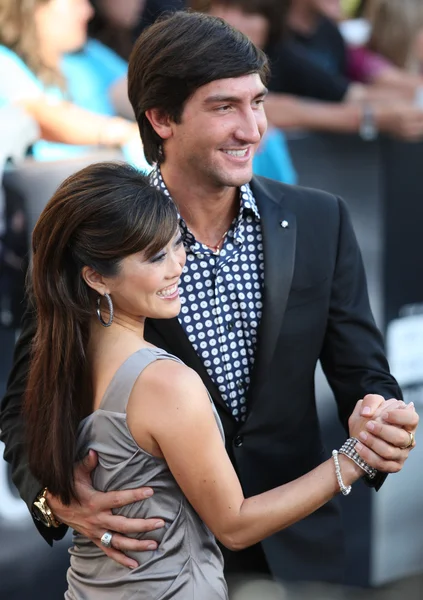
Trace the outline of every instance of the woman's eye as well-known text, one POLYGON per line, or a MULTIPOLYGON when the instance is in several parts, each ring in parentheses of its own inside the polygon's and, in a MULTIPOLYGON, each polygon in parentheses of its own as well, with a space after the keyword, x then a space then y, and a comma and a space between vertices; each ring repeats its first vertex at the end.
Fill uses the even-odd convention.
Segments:
POLYGON ((166 254, 164 253, 157 255, 151 258, 149 262, 151 263, 155 263, 160 262, 165 258, 166 254))

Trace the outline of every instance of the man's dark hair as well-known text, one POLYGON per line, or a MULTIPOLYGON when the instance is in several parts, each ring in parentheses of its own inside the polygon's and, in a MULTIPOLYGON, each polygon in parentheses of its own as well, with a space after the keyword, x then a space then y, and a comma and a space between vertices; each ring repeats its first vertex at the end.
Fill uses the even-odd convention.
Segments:
POLYGON ((146 111, 153 108, 160 109, 176 123, 180 122, 186 101, 202 86, 219 79, 238 77, 257 72, 265 85, 269 76, 268 60, 264 52, 254 46, 248 38, 221 19, 203 14, 179 11, 158 21, 141 34, 135 45, 129 61, 128 78, 128 93, 140 131, 146 158, 150 164, 163 162, 162 139, 154 130, 146 116, 146 111))

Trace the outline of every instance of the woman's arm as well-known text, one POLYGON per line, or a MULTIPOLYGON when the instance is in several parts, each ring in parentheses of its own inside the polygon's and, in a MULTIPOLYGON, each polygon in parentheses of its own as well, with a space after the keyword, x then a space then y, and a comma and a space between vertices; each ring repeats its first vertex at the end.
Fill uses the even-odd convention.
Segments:
MULTIPOLYGON (((310 100, 284 94, 268 93, 265 104, 267 118, 274 126, 284 129, 302 128, 313 131, 325 131, 337 133, 358 133, 363 116, 363 107, 357 100, 335 103, 310 100)), ((408 141, 419 140, 423 139, 423 110, 409 103, 395 101, 391 103, 381 102, 370 102, 376 126, 378 130, 408 141)))
POLYGON ((407 72, 394 66, 387 66, 372 77, 371 83, 387 92, 392 90, 397 93, 402 93, 403 97, 413 100, 416 94, 417 90, 423 86, 423 78, 421 75, 407 72))
POLYGON ((348 73, 351 80, 367 84, 371 84, 370 89, 378 90, 380 94, 384 93, 384 99, 386 100, 393 97, 413 101, 417 90, 423 85, 423 77, 417 73, 412 73, 398 67, 393 64, 383 56, 364 47, 348 47, 348 73))
POLYGON ((85 145, 121 146, 134 139, 135 135, 139 141, 139 132, 136 124, 132 121, 117 117, 112 117, 91 112, 69 102, 53 99, 45 92, 42 84, 17 55, 6 48, 0 47, 0 101, 23 107, 35 120, 39 125, 42 137, 49 140, 68 144, 85 145))
MULTIPOLYGON (((217 427, 210 400, 199 376, 185 366, 169 361, 160 361, 149 366, 136 384, 127 408, 128 425, 139 446, 157 455, 162 453, 172 473, 189 501, 220 542, 232 550, 238 550, 252 545, 314 512, 339 492, 333 461, 328 460, 312 471, 296 480, 245 500, 239 480, 227 454, 224 444, 217 427)), ((365 473, 350 460, 341 454, 340 459, 342 475, 345 485, 350 485, 365 473)), ((368 421, 358 415, 358 407, 352 420, 352 435, 358 435, 368 421)))
POLYGON ((139 138, 139 131, 136 124, 128 120, 118 117, 112 117, 96 114, 65 101, 52 102, 42 94, 37 97, 17 100, 16 103, 22 107, 36 120, 40 127, 42 137, 51 141, 80 145, 102 145, 108 147, 114 147, 121 146, 132 140, 135 136, 139 138))

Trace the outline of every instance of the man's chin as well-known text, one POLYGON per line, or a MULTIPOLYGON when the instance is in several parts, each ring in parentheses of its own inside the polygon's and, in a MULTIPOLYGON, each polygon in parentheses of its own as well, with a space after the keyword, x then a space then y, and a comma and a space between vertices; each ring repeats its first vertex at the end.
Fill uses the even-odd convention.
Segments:
POLYGON ((232 187, 239 187, 251 181, 253 175, 253 171, 252 166, 248 167, 244 167, 243 169, 239 169, 228 172, 227 171, 221 179, 225 179, 225 185, 232 187))

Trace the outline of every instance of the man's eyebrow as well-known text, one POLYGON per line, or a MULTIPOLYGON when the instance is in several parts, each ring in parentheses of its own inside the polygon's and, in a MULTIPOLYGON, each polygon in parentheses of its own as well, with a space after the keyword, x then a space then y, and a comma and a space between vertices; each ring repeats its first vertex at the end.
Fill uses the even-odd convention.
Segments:
MULTIPOLYGON (((224 94, 218 94, 207 97, 204 101, 204 104, 223 103, 239 103, 241 100, 241 98, 237 96, 232 96, 224 94)), ((253 98, 255 99, 266 96, 268 92, 268 88, 264 88, 253 98)))

